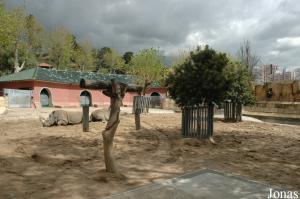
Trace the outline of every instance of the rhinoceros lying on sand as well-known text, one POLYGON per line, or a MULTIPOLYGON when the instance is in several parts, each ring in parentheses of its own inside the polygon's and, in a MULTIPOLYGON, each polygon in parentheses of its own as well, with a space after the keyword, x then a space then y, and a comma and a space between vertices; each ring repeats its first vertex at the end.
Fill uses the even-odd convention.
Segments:
POLYGON ((108 120, 109 118, 109 113, 106 111, 102 109, 98 109, 94 111, 93 111, 90 116, 90 121, 94 122, 98 121, 102 121, 103 122, 108 120))
MULTIPOLYGON (((48 119, 43 119, 45 118, 40 117, 40 121, 41 121, 44 127, 48 127, 56 125, 62 125, 77 124, 82 122, 82 118, 83 116, 82 112, 78 111, 73 111, 57 110, 53 110, 49 115, 48 119)), ((90 116, 89 120, 94 122, 97 121, 107 121, 108 119, 108 113, 104 110, 99 109, 94 111, 93 111, 90 116)))
POLYGON ((82 112, 78 111, 73 111, 57 110, 53 110, 49 115, 48 119, 45 119, 40 117, 40 119, 44 127, 49 127, 55 125, 64 125, 73 124, 77 124, 82 122, 82 112))

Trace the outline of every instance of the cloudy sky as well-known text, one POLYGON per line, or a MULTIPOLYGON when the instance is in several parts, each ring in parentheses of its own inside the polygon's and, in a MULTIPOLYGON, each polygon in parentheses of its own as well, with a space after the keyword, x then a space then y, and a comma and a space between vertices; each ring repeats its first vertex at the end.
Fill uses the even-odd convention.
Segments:
MULTIPOLYGON (((109 46, 117 49, 121 52, 130 51, 137 51, 144 48, 157 47, 168 55, 174 54, 183 49, 190 49, 197 45, 208 44, 215 49, 235 55, 241 43, 246 39, 250 40, 253 49, 261 58, 263 64, 272 63, 285 67, 300 66, 300 0, 294 0, 25 0, 28 10, 33 14, 49 29, 63 25, 80 39, 90 39, 95 47, 109 46)), ((24 2, 24 0, 8 0, 9 5, 13 5, 24 2)))

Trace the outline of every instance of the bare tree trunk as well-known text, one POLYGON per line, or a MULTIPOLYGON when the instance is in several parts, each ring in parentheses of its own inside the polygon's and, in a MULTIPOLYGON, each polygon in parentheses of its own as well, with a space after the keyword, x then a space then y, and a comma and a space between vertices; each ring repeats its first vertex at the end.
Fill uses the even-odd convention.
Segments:
POLYGON ((122 104, 122 96, 125 95, 121 93, 120 85, 115 83, 116 82, 112 82, 112 89, 110 93, 106 93, 107 95, 111 97, 111 101, 110 106, 111 110, 110 111, 110 116, 107 124, 105 129, 102 133, 104 150, 104 157, 105 161, 106 169, 107 172, 116 173, 118 173, 112 153, 114 136, 115 134, 120 121, 119 118, 120 111, 120 107, 122 104))
POLYGON ((110 98, 110 114, 108 122, 105 129, 102 133, 104 150, 104 155, 106 170, 108 172, 115 173, 119 173, 115 163, 112 152, 113 146, 114 136, 116 132, 118 126, 120 122, 119 116, 120 114, 120 108, 122 104, 122 100, 124 97, 126 92, 141 92, 142 89, 143 88, 135 85, 129 85, 122 83, 117 83, 113 78, 110 83, 103 81, 94 81, 81 79, 80 84, 80 88, 94 88, 105 89, 102 93, 110 98))
POLYGON ((25 66, 25 62, 24 60, 21 66, 19 64, 19 48, 18 41, 15 46, 14 57, 14 65, 13 69, 14 73, 20 72, 24 67, 25 66))
POLYGON ((104 155, 106 170, 107 172, 116 173, 117 173, 117 169, 115 163, 112 153, 114 136, 118 126, 119 122, 118 120, 110 129, 102 131, 103 142, 104 148, 104 155))

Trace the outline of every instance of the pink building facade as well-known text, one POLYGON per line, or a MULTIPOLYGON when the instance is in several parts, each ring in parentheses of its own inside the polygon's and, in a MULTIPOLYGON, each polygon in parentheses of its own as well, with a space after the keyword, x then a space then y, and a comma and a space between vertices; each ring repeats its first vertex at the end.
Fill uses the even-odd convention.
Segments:
MULTIPOLYGON (((84 92, 89 94, 90 105, 97 107, 108 107, 110 103, 110 99, 103 94, 101 90, 97 90, 85 89, 80 88, 79 85, 71 84, 67 84, 54 82, 50 82, 34 80, 23 80, 25 81, 20 81, 0 82, 0 91, 4 89, 12 89, 33 90, 33 101, 37 107, 42 107, 42 94, 46 92, 49 99, 49 106, 56 107, 81 107, 81 96, 84 92)), ((162 97, 166 97, 167 90, 164 88, 149 88, 146 95, 156 94, 155 95, 159 94, 162 97)), ((126 94, 123 100, 123 106, 132 106, 133 102, 133 97, 137 95, 136 93, 126 93, 126 94)))

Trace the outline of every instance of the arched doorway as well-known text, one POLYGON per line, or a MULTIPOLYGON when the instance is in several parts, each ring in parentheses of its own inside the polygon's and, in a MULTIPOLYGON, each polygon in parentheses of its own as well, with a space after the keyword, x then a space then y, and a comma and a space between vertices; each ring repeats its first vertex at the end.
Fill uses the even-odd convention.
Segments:
POLYGON ((160 109, 161 105, 161 95, 159 93, 155 92, 154 92, 150 94, 151 98, 151 107, 154 108, 159 107, 160 109))
POLYGON ((48 107, 52 106, 51 96, 51 92, 49 91, 50 90, 45 88, 41 90, 40 95, 40 99, 41 107, 48 107))
POLYGON ((82 93, 81 91, 80 98, 80 105, 83 106, 91 106, 92 104, 92 99, 91 94, 87 91, 83 91, 82 93))
POLYGON ((152 95, 150 96, 162 96, 158 93, 156 92, 154 92, 150 94, 152 95))

